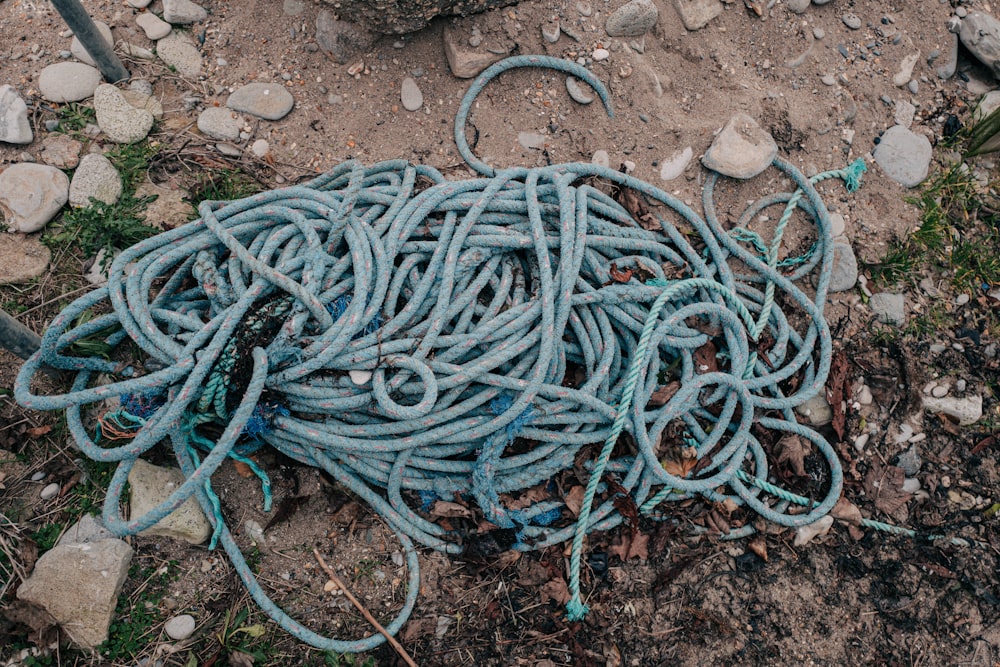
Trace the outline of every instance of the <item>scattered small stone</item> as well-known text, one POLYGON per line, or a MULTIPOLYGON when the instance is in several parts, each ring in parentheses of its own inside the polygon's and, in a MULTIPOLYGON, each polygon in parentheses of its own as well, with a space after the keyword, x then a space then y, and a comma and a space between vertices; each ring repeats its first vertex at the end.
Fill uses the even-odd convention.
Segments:
POLYGON ((856 14, 852 13, 847 13, 842 15, 841 19, 845 26, 852 30, 859 30, 862 26, 862 22, 860 18, 856 14))
POLYGON ((44 487, 40 493, 40 498, 43 500, 49 500, 56 497, 59 493, 60 489, 60 485, 57 483, 50 483, 44 487))
POLYGON ((660 178, 664 181, 671 181, 681 176, 690 163, 693 156, 693 149, 689 146, 675 152, 668 158, 662 162, 660 170, 660 178))
POLYGON ((288 114, 294 106, 294 99, 289 91, 283 85, 271 83, 251 83, 240 88, 231 94, 227 100, 226 106, 236 111, 246 113, 268 120, 279 120, 288 114))
POLYGON ((163 0, 163 19, 170 24, 179 25, 185 25, 203 21, 207 18, 208 12, 202 7, 189 0, 163 0))
POLYGON ((827 74, 820 77, 823 84, 828 86, 832 86, 836 85, 836 79, 831 75, 827 74))
POLYGON ((83 63, 69 62, 61 62, 46 66, 41 71, 38 78, 38 88, 43 98, 51 102, 61 103, 81 101, 93 95, 96 88, 101 82, 101 75, 98 69, 83 63))
POLYGON ((408 111, 414 112, 420 109, 423 104, 423 95, 419 87, 414 78, 408 76, 402 80, 400 98, 403 107, 408 111))
POLYGON ((43 471, 37 471, 31 475, 30 480, 33 482, 39 482, 45 479, 47 473, 43 471))
POLYGON ((111 141, 126 144, 140 141, 146 137, 154 123, 154 116, 150 111, 132 106, 120 90, 111 84, 100 84, 94 94, 94 107, 96 114, 98 126, 111 141))
POLYGON ((823 393, 819 393, 800 405, 795 407, 795 412, 805 417, 812 426, 821 426, 831 423, 833 415, 832 410, 823 393))
POLYGON ((156 42, 156 56, 169 66, 174 67, 182 76, 193 78, 199 76, 202 70, 201 54, 196 46, 185 36, 176 32, 172 33, 156 42))
POLYGON ((970 300, 971 296, 967 293, 961 293, 955 297, 954 303, 958 306, 966 305, 970 300))
POLYGON ((859 453, 863 452, 865 447, 870 439, 870 433, 864 433, 859 435, 855 438, 853 443, 855 448, 859 453))
POLYGON ((961 425, 972 425, 982 417, 982 396, 961 397, 949 396, 939 398, 931 396, 922 396, 922 402, 925 409, 935 413, 943 413, 957 419, 961 425))
POLYGON ((790 11, 796 14, 801 14, 805 12, 810 5, 811 0, 787 0, 786 4, 790 11))
MULTIPOLYGON (((79 60, 84 63, 91 66, 96 66, 96 62, 87 51, 77 37, 74 36, 70 49, 71 54, 79 60)), ((99 21, 93 21, 101 39, 109 49, 113 47, 113 36, 110 28, 106 23, 99 21)))
POLYGON ((0 142, 16 144, 30 144, 33 139, 33 133, 28 119, 27 106, 14 87, 9 85, 2 85, 0 89, 0 142))
POLYGON ((126 0, 128 5, 134 8, 138 9, 142 9, 146 7, 151 4, 152 0, 126 0))
POLYGON ((959 36, 962 43, 977 59, 991 69, 995 77, 1000 75, 1000 21, 989 14, 978 12, 972 12, 963 19, 953 19, 959 22, 959 36))
POLYGON ((597 62, 603 61, 609 58, 610 54, 609 50, 602 48, 596 48, 592 53, 592 59, 597 62))
POLYGON ((899 434, 895 436, 894 441, 897 445, 908 441, 913 434, 913 428, 910 424, 904 423, 899 426, 899 434))
POLYGON ((107 204, 113 204, 118 201, 122 191, 122 181, 121 177, 111 162, 103 154, 91 153, 83 157, 74 173, 70 184, 69 195, 69 202, 72 207, 90 207, 92 198, 107 204))
POLYGON ((949 46, 947 52, 947 57, 939 59, 935 68, 935 74, 942 80, 946 80, 953 76, 957 70, 959 47, 960 40, 958 35, 951 33, 949 39, 949 46))
POLYGON ((152 83, 144 79, 132 79, 129 83, 129 90, 137 94, 146 96, 147 97, 152 97, 153 91, 152 83))
POLYGON ((52 166, 29 163, 16 163, 7 167, 0 175, 0 208, 4 211, 5 223, 10 231, 25 233, 31 233, 42 229, 47 222, 52 219, 67 201, 69 190, 69 178, 60 170, 52 166))
MULTIPOLYGON (((143 516, 165 499, 184 482, 184 475, 179 469, 158 467, 139 458, 129 474, 131 514, 133 519, 143 516)), ((192 544, 201 544, 211 535, 211 526, 194 497, 188 499, 177 510, 141 533, 147 535, 160 535, 186 541, 192 544)))
POLYGON ((864 406, 871 405, 873 402, 874 398, 870 388, 868 385, 862 385, 858 393, 857 400, 860 405, 864 406))
POLYGON ((949 391, 949 387, 945 384, 938 384, 932 388, 930 393, 932 397, 938 398, 942 398, 948 395, 949 391))
POLYGON ((470 47, 459 31, 450 26, 446 26, 443 35, 444 50, 449 64, 449 68, 453 75, 459 78, 473 78, 488 67, 505 56, 507 52, 495 53, 488 51, 483 51, 470 47))
POLYGON ((155 60, 157 56, 149 49, 123 41, 118 43, 118 47, 124 55, 141 60, 150 61, 155 60))
POLYGON ((956 381, 956 391, 960 392, 960 393, 965 391, 967 386, 967 380, 961 378, 956 381))
POLYGON ((903 294, 895 293, 882 292, 873 295, 869 302, 870 307, 878 320, 883 323, 899 326, 905 323, 905 299, 903 294))
POLYGON ((54 132, 59 129, 60 124, 59 119, 47 119, 42 123, 47 132, 54 132))
POLYGON ((894 103, 895 110, 894 117, 896 124, 908 128, 912 125, 916 112, 915 106, 906 100, 899 100, 894 103))
POLYGON ((186 614, 182 614, 169 619, 164 626, 164 632, 172 639, 176 641, 181 641, 190 637, 194 632, 196 625, 195 619, 190 615, 186 614))
POLYGON ((368 370, 355 369, 349 371, 349 376, 353 384, 357 386, 363 386, 370 382, 373 376, 373 372, 368 370))
POLYGON ((608 35, 613 37, 634 36, 642 35, 649 31, 656 25, 658 18, 658 9, 652 0, 632 0, 619 8, 610 15, 605 24, 605 28, 608 35))
POLYGON ((858 279, 858 266, 856 257, 850 242, 845 241, 834 241, 833 248, 833 269, 830 276, 828 291, 832 293, 852 290, 858 279))
POLYGON ((717 0, 674 0, 674 4, 686 29, 690 31, 696 31, 707 25, 710 21, 722 13, 724 8, 722 3, 717 0))
POLYGON ((846 231, 846 222, 843 215, 836 213, 831 213, 829 216, 830 232, 832 238, 843 237, 846 231))
POLYGON ((588 2, 582 2, 576 2, 576 7, 577 11, 580 15, 585 17, 589 17, 593 14, 593 10, 592 5, 588 2))
POLYGON ((741 179, 748 179, 758 174, 768 167, 777 155, 778 148, 772 136, 761 128, 754 119, 744 113, 738 113, 731 118, 714 140, 702 159, 704 166, 723 175, 741 179))
POLYGON ((540 150, 544 148, 546 140, 544 135, 534 132, 525 132, 523 131, 518 133, 518 141, 521 146, 526 149, 531 149, 540 150))
POLYGON ((323 9, 317 14, 315 38, 319 47, 329 54, 341 65, 347 64, 358 54, 368 49, 375 42, 375 36, 361 25, 346 21, 337 19, 329 9, 323 9))
POLYGON ((251 151, 256 157, 265 158, 270 152, 270 147, 268 142, 263 139, 257 139, 251 146, 251 151))
MULTIPOLYGON (((544 23, 541 27, 541 33, 545 42, 553 44, 558 42, 561 32, 559 22, 557 19, 544 23)), ((472 45, 472 41, 470 38, 470 46, 472 45)))
POLYGON ((239 140, 241 128, 245 125, 245 119, 234 113, 231 109, 224 107, 208 107, 199 114, 197 121, 198 130, 212 139, 234 142, 239 140))
POLYGON ((470 47, 477 48, 482 45, 483 41, 483 36, 478 26, 473 26, 470 32, 468 43, 470 47))
POLYGON ((922 465, 922 459, 915 444, 896 457, 895 465, 903 470, 906 477, 913 477, 917 475, 922 465))
POLYGON ((92 649, 107 639, 110 624, 122 585, 126 579, 133 551, 129 545, 119 539, 105 539, 83 544, 64 544, 56 546, 42 555, 35 564, 32 574, 17 590, 17 598, 41 606, 59 623, 72 640, 84 648, 92 649))
POLYGON ((913 95, 917 95, 919 91, 919 81, 913 79, 908 82, 907 87, 908 91, 913 95))
POLYGON ((826 34, 824 29, 820 27, 815 27, 813 30, 813 35, 816 40, 821 40, 825 38, 826 34))
POLYGON ((163 38, 170 34, 172 30, 171 25, 150 12, 143 12, 136 17, 136 23, 143 31, 148 39, 155 41, 163 38))
POLYGON ((873 152, 874 159, 890 178, 907 187, 915 187, 927 177, 930 161, 932 157, 932 148, 928 139, 924 135, 915 133, 900 125, 895 125, 887 130, 882 136, 880 142, 873 152))
POLYGON ((38 234, 20 234, 0 233, 0 285, 7 284, 19 284, 27 282, 45 273, 51 259, 51 252, 48 247, 41 243, 38 234))
POLYGON ((910 81, 914 67, 919 58, 919 51, 906 55, 902 60, 898 71, 893 78, 893 84, 897 87, 904 87, 910 81))
POLYGON ((566 88, 569 95, 573 100, 580 104, 586 105, 592 103, 595 99, 593 94, 589 91, 589 86, 582 85, 581 81, 570 75, 566 80, 566 88))
POLYGON ((240 147, 228 142, 220 142, 215 144, 215 148, 221 153, 229 157, 240 157, 242 154, 240 147))
POLYGON ((608 152, 602 149, 601 149, 594 152, 591 162, 594 164, 608 168, 610 165, 610 157, 608 152))

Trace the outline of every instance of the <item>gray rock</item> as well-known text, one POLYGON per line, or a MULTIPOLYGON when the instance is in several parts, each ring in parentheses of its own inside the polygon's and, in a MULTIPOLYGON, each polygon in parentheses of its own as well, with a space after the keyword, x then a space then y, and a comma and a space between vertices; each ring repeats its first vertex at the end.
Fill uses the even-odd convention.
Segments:
POLYGON ((994 76, 1000 76, 1000 21, 992 16, 981 12, 973 12, 961 20, 959 35, 961 42, 975 57, 992 70, 994 76))
MULTIPOLYGON (((561 32, 559 21, 557 20, 547 22, 541 26, 541 33, 545 42, 552 44, 558 42, 561 32)), ((469 43, 472 45, 476 45, 470 37, 469 43)), ((481 44, 481 36, 478 42, 478 44, 481 44)))
POLYGON ((241 128, 245 125, 245 120, 226 107, 208 107, 198 115, 197 128, 204 134, 214 139, 234 142, 239 140, 241 128))
POLYGON ((19 144, 30 144, 33 139, 33 133, 28 119, 27 106, 13 86, 3 84, 0 88, 0 142, 19 144))
POLYGON ((976 122, 985 118, 998 108, 1000 108, 1000 90, 987 92, 980 100, 973 114, 973 118, 976 122))
POLYGON ((855 13, 847 13, 842 15, 841 19, 845 26, 852 30, 859 30, 862 26, 862 20, 855 13))
POLYGON ((188 193, 182 189, 160 186, 147 181, 138 187, 135 194, 136 198, 155 196, 156 198, 147 205, 145 210, 138 215, 146 224, 160 229, 169 230, 183 225, 194 217, 192 205, 186 200, 188 193))
POLYGON ((69 197, 70 205, 76 207, 87 207, 91 205, 91 198, 109 204, 116 203, 122 192, 122 181, 121 177, 113 165, 103 154, 91 153, 82 158, 79 165, 74 173, 70 184, 69 197))
POLYGON ((357 54, 366 50, 371 47, 377 37, 359 24, 337 19, 331 11, 324 9, 317 14, 315 38, 320 48, 327 52, 340 64, 346 64, 357 54))
POLYGON ((959 49, 959 38, 957 34, 949 34, 950 43, 944 55, 937 60, 934 70, 936 75, 942 80, 946 80, 953 76, 957 70, 959 49))
POLYGON ((115 539, 115 535, 105 527, 101 519, 89 514, 82 516, 78 522, 65 531, 63 535, 58 540, 57 545, 84 544, 106 539, 115 539))
POLYGON ((831 238, 844 237, 846 230, 846 221, 843 215, 836 213, 829 214, 830 232, 831 238))
POLYGON ((515 0, 394 0, 390 2, 373 2, 369 0, 323 0, 324 3, 331 6, 341 18, 365 26, 372 31, 381 34, 402 34, 416 31, 427 25, 435 16, 452 14, 466 16, 498 7, 514 4, 515 0))
POLYGON ((51 252, 48 247, 40 242, 37 233, 33 235, 0 233, 0 284, 20 284, 36 278, 45 272, 51 259, 51 252))
POLYGON ((810 4, 810 0, 786 0, 786 4, 790 11, 796 14, 802 14, 807 10, 810 4))
POLYGON ((183 614, 174 617, 167 621, 164 626, 164 631, 172 640, 181 641, 191 636, 195 630, 196 624, 195 620, 191 615, 183 614))
MULTIPOLYGON (((162 502, 185 481, 180 469, 159 467, 139 459, 129 473, 131 516, 133 520, 143 516, 162 502)), ((148 535, 158 535, 186 541, 192 544, 201 544, 211 535, 211 527, 196 500, 192 497, 171 514, 141 533, 148 535)))
POLYGON ((593 153, 591 161, 594 164, 608 168, 610 167, 610 155, 606 150, 600 149, 593 153))
POLYGON ((704 166, 726 176, 742 179, 751 178, 766 169, 776 157, 778 149, 773 137, 761 128, 754 119, 744 113, 738 113, 731 118, 717 136, 702 159, 704 166))
POLYGON ((883 323, 901 327, 905 322, 905 299, 903 294, 882 292, 873 295, 869 301, 869 305, 878 320, 883 323))
POLYGON ((154 116, 150 111, 132 106, 120 90, 111 84, 100 84, 95 92, 94 97, 94 106, 98 125, 104 134, 113 142, 126 144, 140 141, 146 137, 154 122, 154 116))
POLYGON ((827 4, 833 0, 813 0, 813 4, 819 6, 827 4))
POLYGON ((897 124, 907 128, 911 126, 915 117, 916 107, 906 100, 896 100, 894 104, 894 119, 897 124))
POLYGON ((669 181, 681 176, 689 164, 693 156, 693 151, 690 146, 677 151, 661 163, 660 178, 665 181, 669 181))
POLYGON ((269 120, 279 120, 288 114, 294 106, 294 100, 290 92, 282 85, 275 83, 250 83, 238 89, 230 95, 225 105, 233 110, 269 120))
POLYGON ((16 163, 7 167, 0 175, 0 214, 9 230, 24 233, 31 233, 42 229, 47 222, 52 219, 67 201, 69 189, 69 178, 61 171, 51 166, 29 163, 16 163))
POLYGON ((256 156, 260 158, 265 158, 270 152, 270 146, 266 139, 257 139, 251 146, 251 152, 256 156))
POLYGON ((152 83, 144 79, 131 79, 129 82, 129 90, 135 93, 147 96, 148 97, 152 97, 153 91, 152 83))
POLYGON ((199 76, 202 70, 201 54, 195 45, 186 37, 173 31, 171 34, 156 42, 156 56, 166 64, 173 67, 183 76, 191 78, 199 76))
MULTIPOLYGON (((96 62, 86 50, 78 38, 74 36, 72 40, 70 50, 72 55, 82 62, 91 66, 96 66, 96 62)), ((110 27, 106 24, 100 21, 93 21, 102 40, 108 48, 112 48, 114 44, 112 33, 110 27)))
POLYGON ((298 16, 304 13, 306 9, 306 3, 301 0, 283 0, 283 13, 287 16, 298 16))
POLYGON ((972 425, 982 417, 982 396, 978 395, 961 398, 952 396, 948 396, 940 398, 923 395, 922 400, 924 409, 936 413, 943 413, 957 419, 961 425, 972 425))
POLYGON ((107 639, 110 624, 122 585, 126 579, 133 552, 129 545, 119 539, 105 539, 83 544, 65 544, 54 547, 39 558, 32 574, 17 590, 17 598, 41 606, 58 622, 73 641, 85 648, 93 648, 107 639))
POLYGON ((202 7, 189 0, 163 0, 163 19, 170 24, 183 25, 204 21, 208 15, 207 11, 202 7))
POLYGON ((569 95, 573 100, 580 104, 589 104, 593 102, 595 98, 591 92, 589 86, 583 85, 576 77, 570 76, 566 78, 566 88, 569 95))
POLYGON ((521 146, 526 149, 531 149, 540 150, 544 148, 546 140, 544 135, 534 132, 527 132, 523 131, 518 133, 518 141, 521 146))
POLYGON ((239 146, 229 142, 220 142, 215 144, 215 148, 221 153, 229 157, 239 157, 242 155, 242 151, 239 146))
POLYGON ((59 103, 81 101, 93 95, 96 88, 101 82, 101 75, 97 68, 82 63, 70 62, 61 62, 46 66, 40 73, 38 80, 38 88, 43 98, 49 101, 59 103))
POLYGON ((658 9, 652 0, 631 0, 610 15, 605 24, 605 28, 609 36, 615 37, 643 35, 656 25, 658 18, 658 9))
POLYGON ((40 499, 44 501, 46 500, 50 500, 58 496, 61 488, 58 483, 53 482, 44 487, 39 494, 40 499))
POLYGON ((119 89, 122 95, 129 104, 138 109, 143 109, 150 112, 156 120, 162 119, 163 115, 163 108, 161 103, 156 98, 142 92, 130 88, 128 89, 119 89))
POLYGON ((132 7, 138 9, 143 9, 152 3, 152 0, 126 0, 127 4, 132 7))
POLYGON ((446 56, 452 74, 459 78, 473 78, 488 67, 503 58, 503 54, 496 54, 484 49, 470 47, 461 32, 450 26, 446 26, 443 32, 443 43, 446 56))
POLYGON ((853 289, 858 279, 858 263, 852 247, 848 241, 834 241, 833 246, 834 260, 828 290, 831 293, 847 291, 853 289))
POLYGON ((119 41, 118 47, 123 54, 140 60, 151 61, 155 60, 157 56, 149 49, 123 41, 119 41))
POLYGON ((704 26, 723 11, 723 6, 720 0, 674 0, 675 6, 686 29, 690 31, 696 31, 704 26))
POLYGON ((815 396, 795 408, 795 412, 805 417, 812 426, 821 426, 831 423, 833 414, 832 410, 822 392, 815 396))
POLYGON ((885 132, 873 153, 876 162, 890 178, 907 187, 914 187, 923 181, 927 176, 932 153, 931 144, 925 136, 913 132, 899 125, 895 125, 885 132))
POLYGON ((163 38, 170 34, 172 30, 171 25, 154 14, 150 12, 143 12, 136 17, 136 23, 143 31, 148 39, 155 41, 163 38))
POLYGON ((415 80, 411 77, 407 77, 403 79, 401 86, 401 102, 404 108, 409 111, 417 111, 423 104, 423 95, 415 80))

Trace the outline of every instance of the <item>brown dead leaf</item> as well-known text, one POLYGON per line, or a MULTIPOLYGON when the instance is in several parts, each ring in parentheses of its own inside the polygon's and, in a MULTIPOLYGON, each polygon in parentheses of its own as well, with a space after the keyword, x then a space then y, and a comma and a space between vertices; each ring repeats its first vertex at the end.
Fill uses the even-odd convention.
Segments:
POLYGON ((290 520, 291 518, 310 497, 309 495, 300 495, 298 496, 287 496, 281 499, 278 504, 274 514, 262 530, 265 532, 275 525, 285 520, 290 520))
POLYGON ((714 343, 708 341, 696 350, 694 355, 695 365, 695 371, 702 374, 713 373, 719 370, 717 358, 717 349, 714 343))
POLYGON ((633 270, 629 268, 620 271, 615 263, 611 263, 609 270, 610 276, 614 282, 621 283, 627 283, 633 278, 633 270))
POLYGON ((348 525, 352 523, 358 518, 361 513, 361 507, 356 501, 350 500, 339 508, 332 516, 332 520, 339 525, 348 525))
POLYGON ((789 434, 779 440, 774 447, 774 452, 777 464, 787 463, 789 468, 793 474, 799 477, 804 477, 808 476, 804 466, 804 459, 810 452, 810 448, 806 440, 795 434, 789 434))
POLYGON ((228 655, 228 663, 230 667, 253 667, 255 660, 253 656, 240 651, 230 651, 228 655))
POLYGON ((969 453, 973 456, 980 455, 984 450, 997 442, 997 438, 991 434, 985 438, 978 443, 969 453))
POLYGON ((605 667, 620 667, 622 664, 622 658, 620 650, 613 644, 608 644, 604 649, 605 667))
POLYGON ((756 555, 766 562, 768 561, 768 551, 765 538, 761 535, 757 535, 747 543, 748 550, 756 555))
POLYGON ((585 487, 578 485, 571 488, 565 496, 564 501, 567 507, 574 516, 579 516, 582 506, 585 493, 585 487))
POLYGON ((830 514, 835 518, 852 525, 860 526, 863 518, 859 508, 854 504, 842 496, 832 509, 830 514))
POLYGON ((51 425, 43 425, 38 427, 28 428, 25 433, 31 437, 36 438, 49 433, 53 430, 51 425))
POLYGON ((849 363, 845 352, 840 349, 833 357, 826 385, 826 397, 832 412, 832 426, 839 439, 843 439, 846 421, 845 403, 850 391, 848 376, 849 363))
POLYGON ((242 461, 237 460, 233 460, 233 464, 234 468, 239 475, 244 478, 248 478, 254 476, 254 472, 249 465, 242 461))
POLYGON ((698 459, 684 458, 680 460, 674 458, 662 459, 661 464, 665 471, 676 477, 685 478, 698 465, 698 459))
POLYGON ((32 633, 28 636, 37 646, 45 646, 58 637, 58 625, 54 618, 44 609, 31 603, 20 600, 14 600, 4 607, 2 611, 2 616, 12 623, 26 626, 32 629, 32 633))
POLYGON ((516 499, 508 499, 504 496, 504 505, 511 510, 524 509, 542 501, 549 500, 552 495, 547 489, 547 481, 522 491, 516 499))
POLYGON ((652 393, 648 402, 647 406, 652 408, 661 407, 667 404, 672 397, 677 393, 681 387, 680 381, 673 381, 664 386, 659 388, 652 393))
POLYGON ((558 577, 549 581, 541 587, 540 592, 542 604, 553 601, 561 605, 566 604, 570 599, 570 595, 567 583, 562 577, 558 577))
POLYGON ((417 640, 434 635, 437 625, 437 618, 410 619, 403 628, 399 638, 400 642, 405 645, 409 645, 417 640))
POLYGON ((618 538, 608 549, 609 553, 618 557, 623 562, 632 559, 648 560, 649 536, 640 532, 630 533, 626 531, 622 531, 618 538))
POLYGON ((470 509, 460 504, 448 501, 439 500, 435 502, 430 511, 431 516, 442 518, 472 518, 473 515, 470 509))
POLYGON ((888 515, 900 523, 905 523, 908 518, 908 511, 907 504, 912 495, 901 490, 905 477, 903 470, 895 466, 883 466, 876 460, 864 480, 866 492, 875 502, 876 508, 888 515))

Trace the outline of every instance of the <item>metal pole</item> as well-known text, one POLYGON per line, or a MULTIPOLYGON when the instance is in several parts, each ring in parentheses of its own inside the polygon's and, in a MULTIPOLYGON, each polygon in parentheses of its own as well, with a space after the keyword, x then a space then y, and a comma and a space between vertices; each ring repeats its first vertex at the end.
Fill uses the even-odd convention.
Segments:
POLYGON ((89 54, 95 61, 103 76, 108 82, 113 83, 129 79, 130 75, 111 48, 105 43, 92 20, 78 0, 52 0, 53 5, 89 54))
POLYGON ((40 346, 41 338, 32 331, 5 312, 0 309, 0 345, 22 359, 28 359, 40 346))

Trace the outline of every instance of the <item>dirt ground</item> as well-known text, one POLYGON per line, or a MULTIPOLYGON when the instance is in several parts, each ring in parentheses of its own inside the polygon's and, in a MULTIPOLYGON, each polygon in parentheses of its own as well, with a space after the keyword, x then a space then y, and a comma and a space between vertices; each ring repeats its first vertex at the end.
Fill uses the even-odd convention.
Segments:
MULTIPOLYGON (((965 121, 982 93, 996 85, 981 68, 963 57, 960 76, 940 82, 927 62, 928 53, 948 51, 947 21, 957 6, 989 12, 985 2, 838 0, 793 15, 782 2, 733 2, 704 28, 686 32, 671 2, 661 1, 659 25, 643 38, 607 39, 603 20, 622 2, 529 1, 482 15, 437 20, 417 34, 383 38, 367 53, 357 77, 314 47, 316 4, 291 17, 277 0, 205 1, 211 17, 192 31, 201 40, 205 76, 189 81, 159 65, 128 60, 133 77, 149 79, 166 112, 152 137, 177 159, 150 172, 154 180, 187 187, 199 170, 241 166, 267 187, 300 181, 352 157, 365 163, 400 158, 435 166, 452 179, 470 176, 452 142, 453 119, 468 82, 451 75, 441 42, 446 26, 465 36, 478 29, 487 44, 519 53, 587 58, 601 46, 611 57, 590 67, 610 88, 615 118, 570 100, 560 74, 538 70, 511 72, 489 86, 470 119, 478 135, 477 154, 496 166, 589 161, 596 150, 608 151, 612 165, 632 161, 636 177, 661 186, 660 163, 689 145, 696 156, 682 177, 663 186, 697 209, 705 173, 698 162, 718 129, 736 112, 747 112, 776 137, 783 156, 808 174, 844 166, 859 156, 870 164, 862 189, 848 196, 839 185, 820 186, 829 207, 847 218, 847 233, 862 263, 879 261, 891 241, 915 230, 920 220, 906 190, 883 175, 869 157, 879 135, 894 124, 894 100, 908 100, 918 108, 913 128, 938 143, 949 114, 965 121), (296 99, 293 112, 278 122, 252 121, 252 138, 270 142, 273 161, 224 157, 193 127, 200 107, 224 103, 229 90, 252 81, 284 81, 296 99), (424 96, 424 108, 409 113, 400 106, 400 81, 414 75, 424 96), (891 82, 905 56, 916 51, 916 94, 891 82), (565 32, 556 44, 544 41, 539 27, 558 15, 565 32), (525 149, 518 142, 519 131, 545 134, 545 150, 525 149), (862 18, 861 30, 850 30, 840 19, 848 11, 862 18)), ((940 329, 896 345, 879 340, 858 292, 832 295, 827 313, 852 393, 868 385, 875 399, 868 405, 849 400, 845 434, 823 427, 846 465, 845 495, 869 517, 979 541, 981 546, 963 547, 836 525, 828 536, 793 547, 794 531, 766 530, 762 540, 725 542, 693 529, 714 525, 710 503, 680 503, 670 521, 640 525, 649 540, 647 552, 627 560, 618 531, 592 538, 584 586, 592 612, 584 622, 568 623, 558 598, 568 559, 562 549, 487 559, 451 559, 424 549, 419 604, 399 639, 420 665, 955 665, 1000 666, 1000 528, 987 509, 999 500, 998 446, 980 446, 997 430, 997 359, 984 352, 996 339, 973 308, 958 309, 941 275, 927 275, 943 292, 912 291, 911 316, 936 301, 948 312, 940 329), (908 446, 895 440, 905 422, 924 434, 919 493, 891 517, 875 506, 870 480, 908 446), (920 393, 929 380, 955 383, 985 397, 983 421, 963 429, 920 409, 920 393), (852 444, 871 422, 880 426, 861 451, 852 444)), ((261 457, 275 481, 275 498, 302 498, 296 512, 268 529, 258 548, 250 544, 251 523, 267 526, 258 483, 228 465, 215 480, 227 518, 270 592, 315 630, 346 638, 371 631, 343 598, 328 599, 311 548, 318 547, 375 615, 386 621, 403 600, 405 572, 393 534, 366 508, 318 473, 271 454, 261 457)), ((252 607, 224 555, 158 538, 133 538, 138 563, 151 572, 167 567, 172 579, 154 602, 142 597, 144 582, 130 579, 123 594, 159 618, 129 654, 108 658, 65 650, 36 664, 240 664, 218 634, 226 612, 252 607), (194 638, 176 647, 162 633, 162 620, 182 611, 200 619, 194 638)), ((54 437, 55 416, 24 411, 0 394, 0 448, 14 454, 0 459, 0 510, 21 527, 22 538, 71 512, 70 501, 40 505, 40 483, 81 483, 72 446, 54 437)), ((41 0, 0 0, 0 82, 13 83, 34 107, 35 127, 55 112, 33 93, 39 71, 70 46, 59 17, 41 0)), ((60 275, 3 293, 30 309, 20 319, 39 331, 60 303, 46 303, 53 280, 65 280, 64 294, 84 284, 63 266, 60 275)), ((256 664, 323 664, 324 657, 270 625, 246 650, 267 648, 256 664)), ((127 4, 88 0, 83 4, 121 39, 149 47, 127 4)), ((24 626, 0 623, 0 657, 28 643, 24 626)), ((363 658, 326 664, 404 664, 385 646, 363 658)), ((25 147, 0 146, 0 165, 37 151, 37 144, 25 147)), ((19 361, 3 352, 0 376, 9 391, 19 361)), ((752 187, 783 191, 780 177, 763 176, 752 187)), ((735 203, 750 192, 735 188, 723 195, 735 203)))

